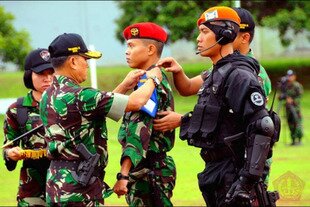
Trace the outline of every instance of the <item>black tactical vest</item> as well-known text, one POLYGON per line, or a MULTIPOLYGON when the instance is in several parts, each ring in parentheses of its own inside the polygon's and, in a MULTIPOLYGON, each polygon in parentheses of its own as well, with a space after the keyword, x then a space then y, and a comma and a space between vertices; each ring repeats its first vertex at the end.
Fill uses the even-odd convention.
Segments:
MULTIPOLYGON (((224 145, 224 138, 244 131, 244 127, 241 125, 240 121, 234 112, 229 108, 225 99, 225 94, 226 90, 225 85, 226 81, 231 73, 233 72, 236 67, 233 67, 232 63, 228 63, 223 66, 213 70, 204 82, 198 93, 198 101, 194 108, 194 111, 190 114, 182 119, 180 134, 180 138, 184 140, 187 139, 189 145, 202 148, 213 149, 224 145)), ((252 70, 249 68, 244 68, 247 70, 252 70)))

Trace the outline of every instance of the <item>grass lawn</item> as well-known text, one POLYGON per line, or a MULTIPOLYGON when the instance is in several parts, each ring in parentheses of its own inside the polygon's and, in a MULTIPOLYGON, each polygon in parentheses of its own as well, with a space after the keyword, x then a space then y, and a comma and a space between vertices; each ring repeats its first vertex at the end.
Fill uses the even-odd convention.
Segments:
MULTIPOLYGON (((310 150, 310 142, 309 138, 310 132, 308 127, 310 120, 310 90, 305 90, 302 104, 302 108, 304 119, 304 128, 305 134, 302 146, 287 146, 290 142, 288 129, 283 119, 282 129, 280 141, 275 145, 270 181, 269 189, 278 189, 283 198, 277 204, 280 206, 305 206, 310 204, 310 182, 307 177, 310 173, 310 163, 308 158, 310 150)), ((205 204, 198 188, 197 179, 197 174, 203 170, 204 164, 199 156, 199 149, 187 146, 186 142, 180 140, 178 137, 179 130, 177 130, 177 136, 175 146, 169 154, 174 157, 177 167, 177 181, 172 200, 175 206, 204 206, 205 204)), ((7 171, 2 159, 0 159, 0 206, 16 206, 16 196, 20 164, 18 165, 16 170, 12 172, 7 171)), ((109 138, 108 142, 109 158, 109 163, 106 169, 106 182, 112 187, 116 180, 116 173, 120 170, 119 160, 121 152, 120 146, 116 138, 120 122, 118 123, 108 120, 109 138)), ((21 81, 15 82, 21 79, 21 73, 16 75, 8 75, 4 73, 0 78, 1 85, 7 86, 5 90, 0 90, 0 98, 15 97, 25 94, 26 90, 21 90, 16 88, 21 88, 21 81), (19 83, 16 87, 9 83, 19 83), (13 77, 9 81, 5 77, 13 77), (6 83, 1 81, 8 81, 6 83)), ((175 94, 176 111, 182 113, 189 111, 193 108, 197 97, 184 98, 175 94)), ((106 205, 115 205, 113 206, 127 205, 123 197, 119 198, 114 194, 106 200, 106 205)), ((113 83, 98 82, 101 88, 110 87, 113 83)), ((0 127, 2 130, 4 116, 0 114, 0 127)), ((3 143, 3 131, 0 129, 0 143, 3 143)))

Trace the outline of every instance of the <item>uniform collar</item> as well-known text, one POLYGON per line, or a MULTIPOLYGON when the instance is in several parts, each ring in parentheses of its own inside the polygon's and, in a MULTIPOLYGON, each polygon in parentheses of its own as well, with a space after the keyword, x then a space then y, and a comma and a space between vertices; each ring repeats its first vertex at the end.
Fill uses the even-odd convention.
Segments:
POLYGON ((152 69, 155 68, 155 64, 151 65, 148 69, 145 70, 148 71, 152 69))
POLYGON ((252 50, 250 49, 248 53, 247 54, 248 57, 250 57, 254 58, 254 54, 252 50))
POLYGON ((35 100, 32 94, 32 89, 31 92, 30 90, 24 98, 22 105, 28 107, 37 107, 39 103, 35 100))
POLYGON ((54 83, 59 84, 74 85, 79 86, 79 84, 77 82, 70 78, 66 76, 60 75, 55 75, 54 78, 54 83))

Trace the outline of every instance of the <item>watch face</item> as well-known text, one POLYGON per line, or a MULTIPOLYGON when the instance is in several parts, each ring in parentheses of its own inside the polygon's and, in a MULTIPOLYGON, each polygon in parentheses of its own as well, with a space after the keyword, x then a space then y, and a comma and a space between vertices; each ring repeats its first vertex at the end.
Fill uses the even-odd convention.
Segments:
POLYGON ((154 77, 154 81, 155 81, 158 86, 160 83, 159 79, 156 77, 154 77))
POLYGON ((155 85, 158 86, 160 83, 159 79, 155 76, 154 76, 149 77, 153 79, 151 80, 153 80, 155 85))

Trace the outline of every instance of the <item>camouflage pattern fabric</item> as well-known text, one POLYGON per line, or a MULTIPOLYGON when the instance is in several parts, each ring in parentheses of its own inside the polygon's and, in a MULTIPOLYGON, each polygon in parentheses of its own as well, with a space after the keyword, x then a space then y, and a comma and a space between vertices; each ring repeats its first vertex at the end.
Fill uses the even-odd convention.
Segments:
MULTIPOLYGON (((175 139, 175 131, 165 132, 165 133, 153 130, 153 118, 149 115, 142 111, 126 113, 119 131, 118 138, 123 150, 122 159, 125 157, 129 157, 133 165, 129 175, 130 177, 130 181, 128 185, 129 192, 126 196, 126 200, 129 206, 156 206, 153 199, 158 197, 163 206, 172 206, 170 199, 175 185, 176 173, 175 163, 171 157, 165 155, 161 158, 154 158, 158 155, 169 151, 173 148, 175 139), (150 156, 148 156, 150 153, 155 156, 150 156)), ((171 88, 168 82, 166 75, 162 71, 163 79, 161 83, 157 88, 158 111, 174 111, 174 101, 171 88)))
MULTIPOLYGON (((261 64, 260 67, 260 71, 258 75, 259 77, 259 82, 260 82, 265 93, 265 94, 267 98, 270 93, 271 93, 272 87, 270 79, 265 69, 261 64)), ((254 58, 254 55, 251 49, 247 55, 248 56, 254 58)))
POLYGON ((83 143, 91 154, 97 153, 101 156, 95 169, 97 176, 94 182, 89 184, 84 187, 75 180, 71 170, 64 168, 57 170, 49 168, 47 176, 46 199, 48 205, 53 205, 55 204, 63 206, 82 205, 96 205, 103 202, 103 196, 107 189, 103 181, 104 177, 104 170, 108 161, 106 116, 110 111, 114 98, 114 94, 104 92, 91 88, 83 88, 71 79, 67 77, 55 75, 52 86, 46 90, 42 97, 40 108, 40 113, 43 123, 47 130, 47 134, 46 138, 48 146, 47 157, 53 159, 71 161, 82 161, 83 159, 76 149, 76 144, 83 143))
MULTIPOLYGON (((45 197, 45 193, 46 175, 49 162, 46 158, 39 158, 41 159, 33 160, 29 159, 23 160, 23 165, 20 171, 19 184, 17 196, 18 206, 27 206, 32 205, 30 197, 36 197, 44 203, 45 197)), ((23 134, 19 128, 19 124, 17 120, 17 103, 15 102, 8 108, 4 122, 4 144, 23 134)), ((26 131, 29 131, 42 123, 39 116, 39 105, 33 98, 31 90, 24 98, 22 106, 28 108, 28 119, 26 123, 26 131)), ((11 147, 19 146, 23 149, 42 149, 46 148, 46 143, 44 139, 45 132, 43 127, 42 129, 33 134, 29 137, 27 139, 23 139, 19 142, 15 142, 11 147)), ((12 160, 8 161, 5 162, 10 162, 16 164, 16 162, 12 160)), ((14 170, 16 166, 15 164, 14 170)))
POLYGON ((300 105, 301 101, 301 96, 303 93, 303 88, 302 86, 299 82, 295 81, 291 83, 288 82, 286 86, 286 95, 287 97, 291 97, 293 99, 293 103, 292 104, 286 103, 286 108, 287 120, 290 131, 292 141, 292 145, 300 142, 302 137, 303 137, 303 133, 302 118, 300 105))

